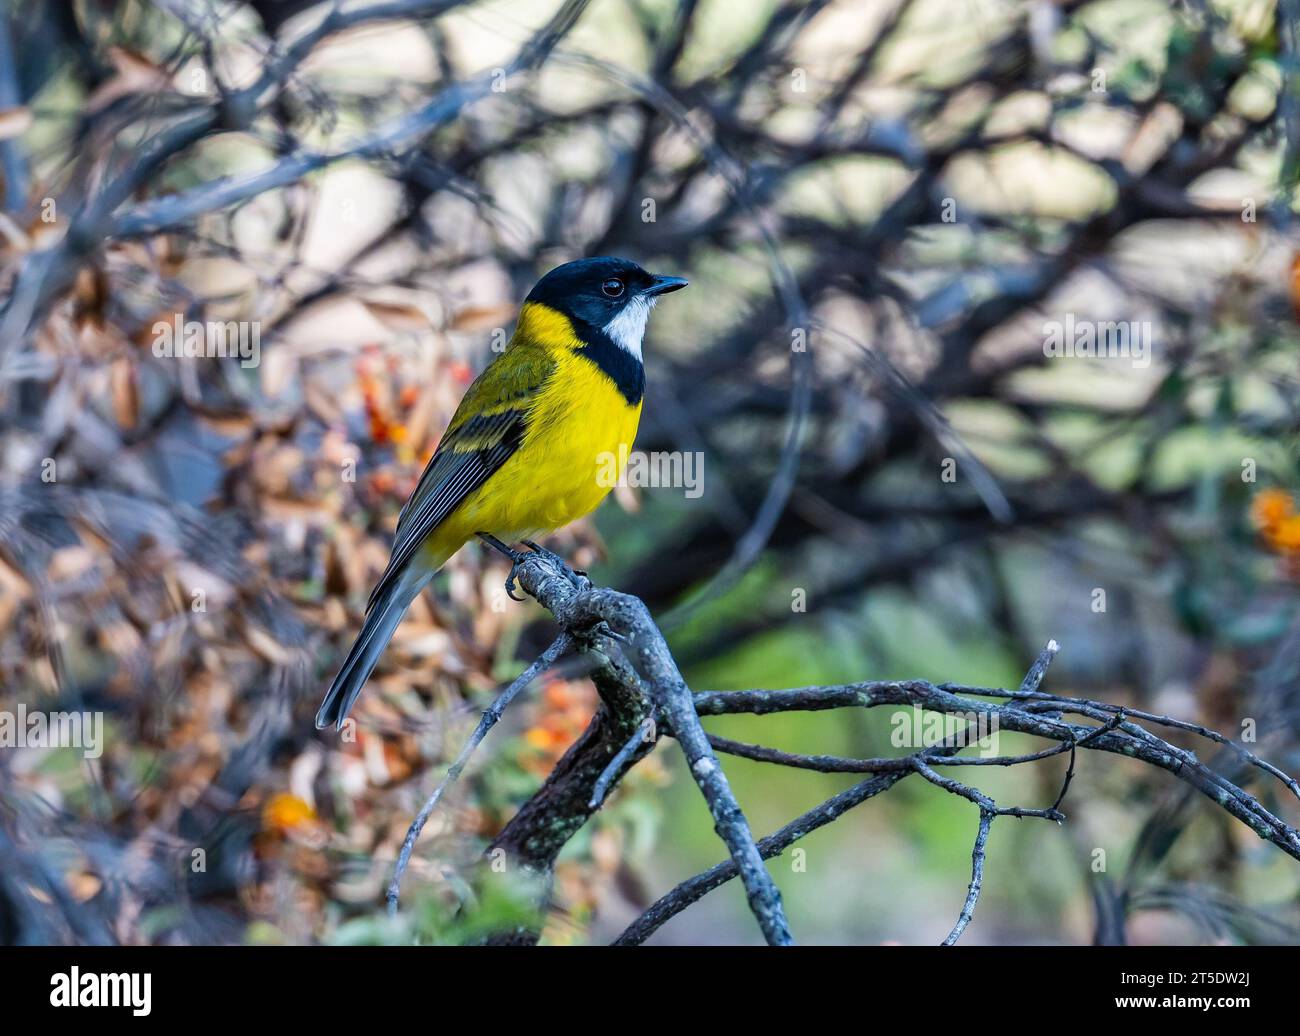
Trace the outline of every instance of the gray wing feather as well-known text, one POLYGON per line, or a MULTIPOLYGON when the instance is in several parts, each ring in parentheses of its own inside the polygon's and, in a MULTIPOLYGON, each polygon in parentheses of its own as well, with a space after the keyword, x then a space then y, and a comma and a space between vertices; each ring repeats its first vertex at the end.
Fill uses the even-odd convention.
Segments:
POLYGON ((460 440, 499 434, 492 446, 481 450, 456 451, 447 440, 430 461, 417 487, 400 514, 392 553, 387 568, 371 594, 367 606, 367 612, 416 553, 424 541, 436 528, 471 492, 485 483, 519 447, 526 427, 526 411, 511 410, 472 419, 456 429, 453 439, 460 440))

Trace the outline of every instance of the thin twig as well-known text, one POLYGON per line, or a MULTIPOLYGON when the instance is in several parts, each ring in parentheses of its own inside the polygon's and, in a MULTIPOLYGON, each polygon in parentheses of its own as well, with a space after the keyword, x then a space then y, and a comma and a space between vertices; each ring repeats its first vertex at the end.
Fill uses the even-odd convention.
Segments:
MULTIPOLYGON (((910 768, 877 776, 854 785, 804 813, 771 835, 759 840, 757 847, 764 860, 777 856, 798 840, 838 819, 850 809, 891 788, 913 772, 910 768)), ((681 883, 654 903, 614 940, 614 945, 639 945, 669 920, 711 891, 737 876, 738 872, 734 861, 726 860, 681 883)), ((935 760, 960 748, 955 741, 925 749, 921 754, 935 760)))
POLYGON ((1084 747, 1095 738, 1120 727, 1124 721, 1124 714, 1122 709, 1118 714, 1105 724, 1083 738, 1058 747, 1068 748, 1070 755, 1069 763, 1060 789, 1057 797, 1053 804, 1053 809, 1059 808, 1063 802, 1068 792, 1074 777, 1078 747, 1084 747))
POLYGON ((941 945, 948 946, 955 945, 971 921, 982 887, 987 842, 995 814, 982 807, 979 813, 979 824, 972 852, 972 875, 967 895, 957 921, 941 945))
POLYGON ((1054 639, 1050 639, 1027 672, 1021 683, 1019 694, 1029 694, 1037 691, 1043 680, 1047 671, 1060 649, 1058 642, 1054 639))
POLYGON ((922 757, 914 756, 911 760, 913 770, 929 782, 953 794, 967 799, 996 816, 1005 816, 1017 818, 1038 818, 1051 820, 1061 824, 1065 819, 1064 815, 1053 806, 1045 809, 1014 806, 1006 807, 999 806, 984 793, 961 782, 938 773, 922 757))
MULTIPOLYGON (((716 751, 756 761, 827 773, 879 773, 911 769, 908 757, 849 758, 836 756, 790 753, 765 746, 739 742, 710 733, 709 740, 716 751)), ((1070 751, 1071 745, 1063 743, 1032 753, 1014 756, 974 757, 957 756, 934 760, 933 766, 1013 766, 1041 760, 1070 751)))
POLYGON ((589 802, 589 807, 594 810, 601 806, 613 781, 619 777, 625 765, 643 744, 654 742, 656 733, 656 725, 653 716, 648 716, 605 768, 598 779, 589 802))
POLYGON ((393 877, 386 894, 389 915, 395 915, 398 908, 401 882, 408 865, 412 851, 423 829, 448 787, 456 781, 474 751, 499 720, 511 701, 570 649, 574 639, 567 633, 561 633, 552 643, 526 670, 500 693, 483 713, 475 729, 450 767, 410 826, 399 853, 393 877))
MULTIPOLYGON (((1043 707, 1090 715, 1098 711, 1124 714, 1129 717, 1191 733, 1227 748, 1251 766, 1269 774, 1287 787, 1296 798, 1300 800, 1300 782, 1223 734, 1198 724, 1126 706, 1115 705, 1110 703, 1050 694, 1035 690, 1027 690, 1023 688, 1010 696, 1013 700, 1040 703, 1043 707), (1087 713, 1072 707, 1080 705, 1087 713)), ((959 684, 947 683, 939 686, 955 693, 991 697, 1006 697, 1005 693, 996 689, 975 687, 959 684)))

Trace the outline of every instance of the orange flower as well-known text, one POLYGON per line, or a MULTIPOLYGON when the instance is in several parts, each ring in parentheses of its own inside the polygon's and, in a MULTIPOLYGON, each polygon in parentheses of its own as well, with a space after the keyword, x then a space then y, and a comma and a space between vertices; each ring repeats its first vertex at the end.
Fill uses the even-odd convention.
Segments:
POLYGON ((473 371, 469 364, 463 361, 453 361, 450 365, 450 372, 452 377, 458 382, 462 384, 467 384, 473 379, 473 371))
POLYGON ((1256 527, 1267 533, 1275 529, 1284 521, 1292 516, 1295 510, 1294 502, 1290 494, 1281 489, 1267 489, 1256 495, 1251 506, 1251 517, 1256 527))
POLYGON ((314 809, 306 801, 290 793, 277 793, 265 805, 262 812, 263 829, 287 833, 315 822, 316 816, 314 809))
POLYGON ((596 700, 594 689, 589 683, 552 678, 546 682, 541 700, 535 708, 533 725, 523 734, 525 743, 538 754, 525 757, 522 765, 545 776, 568 748, 575 742, 589 722, 595 710, 596 700))
POLYGON ((568 681, 553 678, 546 683, 543 693, 544 701, 549 708, 556 709, 566 708, 571 704, 573 699, 568 681))
POLYGON ((1300 552, 1300 516, 1291 515, 1279 522, 1274 526, 1265 530, 1265 536, 1271 546, 1276 550, 1284 552, 1300 552))
POLYGON ((544 752, 554 752, 566 744, 563 732, 538 726, 530 729, 524 735, 527 743, 532 747, 544 752))

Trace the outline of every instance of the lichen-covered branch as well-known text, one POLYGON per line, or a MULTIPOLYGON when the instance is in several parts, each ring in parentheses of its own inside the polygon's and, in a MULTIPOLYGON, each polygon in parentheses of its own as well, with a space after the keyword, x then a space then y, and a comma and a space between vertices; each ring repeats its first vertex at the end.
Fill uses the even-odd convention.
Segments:
MULTIPOLYGON (((1073 778, 1078 748, 1129 756, 1170 772, 1293 857, 1300 859, 1300 834, 1251 795, 1197 759, 1194 754, 1151 733, 1132 717, 1199 735, 1217 744, 1233 744, 1221 735, 1192 724, 1096 702, 1047 694, 1038 689, 1059 648, 1054 640, 1040 653, 1017 690, 939 686, 923 681, 885 681, 791 689, 691 693, 646 606, 635 597, 593 585, 548 551, 525 554, 518 564, 518 583, 555 616, 564 636, 587 660, 602 703, 588 728, 490 846, 548 884, 558 854, 628 770, 654 747, 659 733, 673 737, 682 748, 731 858, 683 883, 655 903, 615 941, 619 944, 639 944, 689 905, 736 875, 742 878, 752 912, 770 945, 793 941, 778 892, 762 861, 780 854, 794 842, 912 774, 977 806, 980 820, 972 854, 972 879, 958 919, 944 944, 955 944, 972 920, 982 884, 986 847, 994 818, 1003 817, 1066 820, 1060 809, 1073 778), (902 758, 854 759, 789 753, 705 734, 699 718, 734 713, 766 714, 880 706, 914 707, 969 719, 969 729, 902 758), (824 802, 768 837, 755 841, 715 751, 791 768, 871 774, 869 778, 824 802), (1056 802, 1044 807, 1001 805, 973 786, 939 772, 935 767, 1028 764, 1068 752, 1071 760, 1056 802), (1018 756, 960 757, 958 753, 980 728, 1025 733, 1056 743, 1018 756), (1095 725, 1066 722, 1067 713, 1096 721, 1095 725)), ((1231 746, 1294 793, 1295 780, 1239 746, 1231 746)), ((536 931, 503 932, 498 941, 530 943, 536 931)))
POLYGON ((579 638, 588 637, 586 651, 599 653, 604 664, 592 675, 604 704, 588 729, 532 800, 522 809, 493 844, 529 868, 550 868, 559 849, 590 815, 598 787, 610 783, 607 767, 621 757, 626 770, 654 744, 628 753, 624 750, 649 716, 661 717, 665 731, 677 740, 745 886, 751 908, 767 941, 775 946, 792 943, 779 893, 764 866, 745 817, 700 724, 691 695, 662 636, 640 600, 611 590, 596 588, 567 570, 552 554, 537 552, 527 555, 518 572, 521 586, 552 612, 563 630, 579 638))

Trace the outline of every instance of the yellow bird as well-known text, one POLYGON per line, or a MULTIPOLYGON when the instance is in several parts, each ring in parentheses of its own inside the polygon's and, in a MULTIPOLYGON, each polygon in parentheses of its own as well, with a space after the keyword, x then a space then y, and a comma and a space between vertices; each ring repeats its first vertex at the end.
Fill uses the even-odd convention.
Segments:
POLYGON ((641 343, 649 314, 659 295, 686 287, 686 279, 652 275, 626 259, 600 257, 569 262, 547 273, 527 296, 510 342, 469 387, 417 486, 400 514, 389 564, 370 596, 365 623, 317 713, 316 727, 342 724, 409 606, 435 574, 471 537, 479 536, 496 546, 557 529, 593 511, 617 481, 637 433, 645 385, 641 343))

